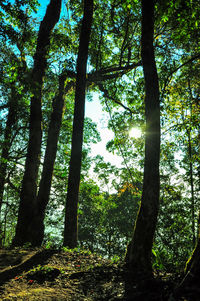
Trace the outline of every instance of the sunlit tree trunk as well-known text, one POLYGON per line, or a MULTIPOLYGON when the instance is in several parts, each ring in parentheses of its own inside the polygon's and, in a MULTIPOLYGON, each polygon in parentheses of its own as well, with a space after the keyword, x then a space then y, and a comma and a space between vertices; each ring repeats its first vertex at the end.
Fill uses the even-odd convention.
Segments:
POLYGON ((193 238, 192 236, 193 243, 193 247, 195 247, 196 240, 195 221, 195 204, 194 185, 194 181, 193 162, 192 146, 191 135, 191 127, 193 118, 192 101, 192 91, 190 81, 188 78, 188 85, 190 93, 190 99, 191 97, 190 104, 190 124, 189 128, 187 128, 188 146, 189 164, 190 181, 191 197, 191 206, 192 224, 192 228, 193 238))
POLYGON ((68 180, 68 184, 65 213, 64 245, 73 248, 77 246, 77 236, 78 228, 77 221, 78 199, 80 179, 81 163, 82 152, 83 134, 84 122, 85 100, 86 78, 86 70, 89 44, 93 13, 93 0, 84 0, 84 12, 80 36, 79 48, 77 62, 77 71, 76 82, 75 99, 74 118, 73 123, 72 142, 70 163, 68 180))
POLYGON ((189 163, 189 168, 190 180, 191 198, 191 208, 192 226, 192 235, 193 247, 195 247, 196 236, 195 225, 195 205, 194 188, 194 182, 193 171, 192 154, 191 134, 191 133, 191 129, 187 130, 188 143, 188 147, 189 163))
POLYGON ((42 136, 42 127, 41 129, 42 115, 41 107, 42 89, 45 72, 47 65, 47 57, 49 50, 51 32, 59 19, 61 8, 61 0, 51 0, 47 8, 43 21, 41 22, 38 35, 36 51, 34 57, 34 64, 32 72, 31 87, 31 91, 33 95, 31 99, 29 134, 29 139, 26 159, 24 176, 23 178, 21 191, 17 225, 16 228, 16 233, 13 241, 13 245, 22 245, 27 242, 34 244, 34 230, 31 221, 37 210, 36 206, 37 182, 40 159, 42 136))
POLYGON ((159 171, 160 149, 160 111, 159 90, 159 86, 156 66, 154 52, 153 40, 154 30, 154 1, 148 0, 142 0, 142 26, 141 51, 145 84, 145 109, 146 125, 145 148, 144 176, 143 183, 142 199, 134 229, 132 240, 127 250, 126 259, 127 265, 136 275, 141 273, 143 276, 152 274, 152 265, 151 261, 152 253, 152 248, 155 230, 157 222, 157 218, 159 206, 159 192, 160 188, 159 171))

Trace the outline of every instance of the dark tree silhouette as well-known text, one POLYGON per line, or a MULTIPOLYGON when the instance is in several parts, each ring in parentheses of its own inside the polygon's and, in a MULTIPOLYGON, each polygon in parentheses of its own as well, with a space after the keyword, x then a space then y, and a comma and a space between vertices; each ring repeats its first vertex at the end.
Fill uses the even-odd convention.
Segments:
POLYGON ((143 184, 142 199, 134 229, 132 241, 129 245, 126 257, 126 261, 129 268, 137 274, 148 275, 152 273, 152 267, 151 260, 153 240, 156 226, 159 206, 159 187, 160 189, 159 172, 160 146, 160 113, 159 86, 154 51, 153 41, 154 31, 154 1, 144 0, 142 2, 142 23, 141 52, 145 84, 145 108, 146 126, 145 149, 144 175, 143 184))
POLYGON ((84 11, 81 30, 77 63, 76 87, 75 90, 75 102, 74 115, 73 126, 72 139, 71 154, 69 172, 68 181, 68 185, 66 203, 65 225, 64 236, 64 245, 72 248, 76 247, 77 243, 77 219, 78 199, 80 179, 82 150, 83 134, 84 121, 85 101, 86 75, 86 70, 88 54, 89 43, 92 23, 93 13, 93 0, 84 0, 84 11))
POLYGON ((40 159, 42 136, 41 121, 42 123, 42 112, 41 107, 42 89, 46 67, 47 67, 47 57, 49 50, 51 32, 58 21, 60 16, 61 6, 61 0, 51 0, 47 8, 45 16, 40 25, 37 42, 36 51, 34 57, 34 64, 32 72, 31 89, 32 94, 30 111, 29 140, 24 173, 20 198, 20 202, 15 236, 13 241, 13 245, 22 245, 27 242, 30 242, 34 246, 37 239, 34 235, 34 228, 30 221, 37 212, 36 200, 37 194, 37 182, 40 159))
POLYGON ((49 201, 54 165, 56 157, 58 140, 61 126, 64 106, 64 98, 69 89, 73 86, 73 81, 69 82, 65 88, 66 74, 63 73, 59 79, 59 88, 58 95, 54 98, 53 103, 53 109, 50 120, 48 132, 47 143, 45 153, 43 168, 37 197, 37 211, 32 221, 33 226, 35 235, 35 244, 41 245, 44 237, 44 226, 45 210, 47 205, 49 201))

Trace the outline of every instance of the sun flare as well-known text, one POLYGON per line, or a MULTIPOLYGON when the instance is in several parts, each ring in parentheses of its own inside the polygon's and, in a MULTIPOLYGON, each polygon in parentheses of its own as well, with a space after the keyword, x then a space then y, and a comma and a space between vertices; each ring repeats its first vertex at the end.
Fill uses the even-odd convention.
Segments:
POLYGON ((142 135, 142 131, 138 128, 132 128, 129 132, 129 136, 132 138, 140 138, 142 135))

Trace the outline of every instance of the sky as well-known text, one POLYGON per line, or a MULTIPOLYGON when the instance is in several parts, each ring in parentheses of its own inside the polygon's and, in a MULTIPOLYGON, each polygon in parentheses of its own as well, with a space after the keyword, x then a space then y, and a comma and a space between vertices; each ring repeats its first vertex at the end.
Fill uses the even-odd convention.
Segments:
MULTIPOLYGON (((92 101, 88 101, 86 97, 86 99, 85 116, 91 118, 93 122, 97 123, 97 129, 100 134, 101 138, 101 142, 99 142, 96 144, 92 144, 91 147, 91 156, 95 156, 99 154, 99 155, 103 156, 105 161, 117 166, 121 166, 122 159, 118 156, 108 152, 106 149, 106 146, 107 142, 111 140, 114 136, 113 132, 112 131, 107 129, 107 123, 109 119, 109 115, 107 112, 103 112, 101 104, 97 93, 93 93, 93 99, 92 101)), ((41 22, 45 14, 47 6, 50 2, 50 0, 37 0, 40 4, 39 10, 35 16, 41 22)), ((65 6, 65 0, 62 0, 62 11, 61 15, 67 13, 65 6)))
POLYGON ((109 115, 107 112, 103 112, 102 109, 99 98, 97 93, 93 93, 93 101, 87 101, 86 99, 85 116, 91 118, 97 125, 97 130, 99 131, 101 138, 101 142, 100 142, 96 144, 91 144, 92 156, 96 156, 98 154, 104 157, 105 161, 110 163, 114 165, 120 165, 121 161, 122 161, 120 157, 111 153, 110 153, 106 150, 106 146, 107 142, 114 138, 114 134, 111 130, 107 129, 107 123, 109 119, 109 115))
MULTIPOLYGON (((47 6, 50 2, 50 0, 39 0, 37 1, 41 4, 40 5, 39 9, 36 15, 38 17, 39 15, 39 18, 40 22, 43 18, 45 14, 47 6)), ((62 0, 62 5, 61 16, 62 18, 62 15, 66 13, 65 3, 67 2, 66 0, 62 0)))
MULTIPOLYGON (((97 93, 93 93, 93 101, 87 101, 87 99, 86 98, 85 116, 91 118, 93 122, 97 123, 97 128, 100 134, 101 138, 101 142, 100 142, 96 144, 92 144, 91 147, 92 152, 91 155, 94 156, 98 155, 98 154, 104 157, 105 161, 108 162, 108 160, 111 164, 118 165, 119 167, 121 160, 122 162, 121 158, 108 152, 106 149, 106 145, 108 141, 112 139, 114 135, 112 131, 107 129, 107 122, 109 118, 109 114, 105 112, 102 111, 102 107, 97 93)), ((41 5, 38 12, 35 16, 41 21, 43 18, 45 14, 48 3, 49 4, 50 0, 39 0, 40 5, 41 5)), ((62 1, 62 14, 66 14, 65 8, 64 1, 62 1)))

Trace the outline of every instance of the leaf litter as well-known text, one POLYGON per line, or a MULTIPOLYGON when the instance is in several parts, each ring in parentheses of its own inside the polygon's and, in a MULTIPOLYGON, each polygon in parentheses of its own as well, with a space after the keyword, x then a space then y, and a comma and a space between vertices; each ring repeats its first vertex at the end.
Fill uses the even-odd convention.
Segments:
POLYGON ((127 272, 126 268, 120 262, 117 264, 112 261, 86 251, 70 250, 65 248, 58 250, 34 249, 30 250, 17 248, 13 250, 0 250, 0 300, 35 300, 43 301, 47 300, 88 301, 132 301, 130 300, 139 301, 160 301, 177 300, 194 301, 197 299, 183 298, 173 299, 173 294, 170 298, 171 293, 175 285, 175 280, 165 276, 161 277, 156 276, 155 279, 148 279, 140 281, 136 278, 134 280, 134 275, 127 272))

